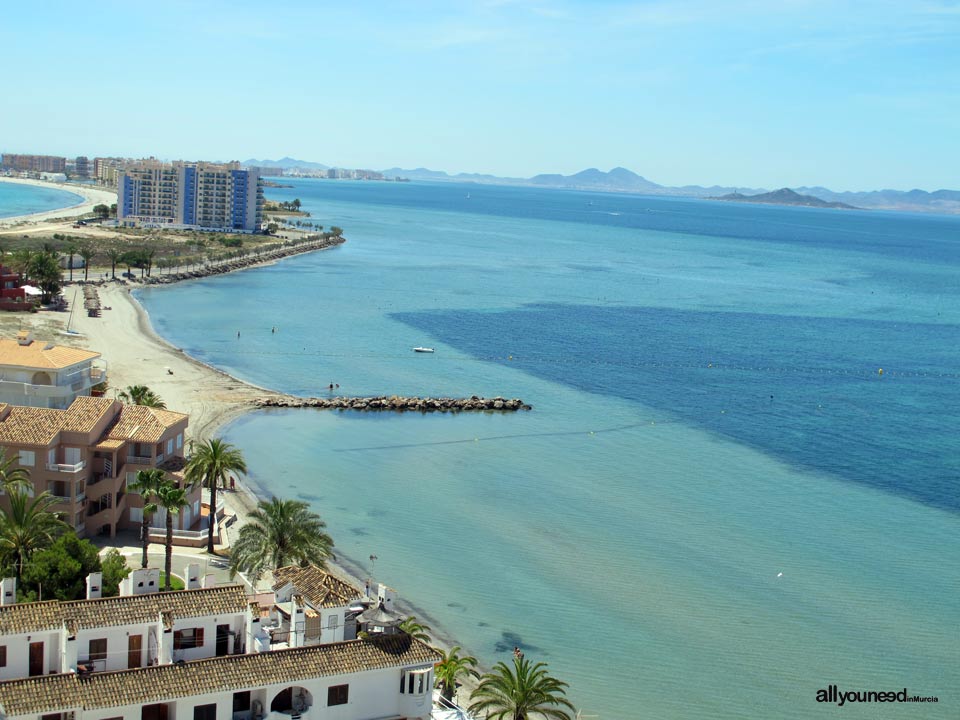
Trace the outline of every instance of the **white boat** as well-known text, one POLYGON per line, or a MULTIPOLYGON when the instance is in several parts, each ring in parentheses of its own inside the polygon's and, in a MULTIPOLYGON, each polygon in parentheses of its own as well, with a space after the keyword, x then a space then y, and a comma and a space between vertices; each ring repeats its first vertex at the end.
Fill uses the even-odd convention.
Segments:
POLYGON ((432 348, 426 347, 422 347, 418 346, 413 348, 413 351, 419 353, 433 353, 436 351, 432 348))

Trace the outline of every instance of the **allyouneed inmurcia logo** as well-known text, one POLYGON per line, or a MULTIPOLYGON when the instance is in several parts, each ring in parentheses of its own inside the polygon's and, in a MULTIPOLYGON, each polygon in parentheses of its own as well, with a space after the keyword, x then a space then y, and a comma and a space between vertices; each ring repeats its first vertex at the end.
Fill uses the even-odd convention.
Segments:
POLYGON ((824 689, 818 689, 815 700, 819 703, 832 703, 842 707, 846 704, 858 703, 915 702, 938 702, 938 697, 911 694, 906 687, 901 690, 879 691, 866 691, 860 690, 842 691, 834 684, 824 689))

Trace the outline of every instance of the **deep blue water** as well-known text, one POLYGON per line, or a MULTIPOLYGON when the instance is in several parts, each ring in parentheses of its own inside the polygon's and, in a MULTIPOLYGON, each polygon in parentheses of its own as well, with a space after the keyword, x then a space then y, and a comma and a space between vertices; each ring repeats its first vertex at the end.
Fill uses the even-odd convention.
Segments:
POLYGON ((633 307, 605 307, 574 305, 532 305, 519 309, 485 314, 460 310, 394 314, 394 318, 418 328, 471 355, 511 366, 587 392, 616 396, 657 408, 679 421, 730 438, 809 469, 832 474, 955 512, 960 511, 960 458, 954 432, 960 421, 960 326, 840 318, 827 318, 633 307))

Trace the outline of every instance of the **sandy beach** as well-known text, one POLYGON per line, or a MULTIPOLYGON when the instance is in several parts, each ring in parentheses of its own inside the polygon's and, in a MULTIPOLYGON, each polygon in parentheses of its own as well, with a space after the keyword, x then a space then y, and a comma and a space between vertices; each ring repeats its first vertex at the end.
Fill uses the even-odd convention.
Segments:
MULTIPOLYGON (((39 213, 0 218, 0 228, 8 228, 26 223, 41 223, 55 219, 79 217, 93 212, 93 207, 99 204, 110 205, 117 202, 117 196, 116 192, 101 187, 49 182, 40 180, 6 177, 0 177, 1 182, 42 187, 67 191, 81 196, 84 201, 72 206, 39 213)), ((43 229, 32 225, 31 230, 43 229)))

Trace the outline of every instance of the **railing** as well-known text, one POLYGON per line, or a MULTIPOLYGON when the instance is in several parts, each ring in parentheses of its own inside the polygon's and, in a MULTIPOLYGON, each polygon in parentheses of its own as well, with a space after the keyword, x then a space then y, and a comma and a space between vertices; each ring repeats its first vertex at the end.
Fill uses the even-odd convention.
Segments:
POLYGON ((75 464, 49 463, 46 466, 49 471, 71 473, 75 473, 83 470, 86 466, 86 461, 81 461, 75 464))
POLYGON ((155 462, 151 456, 140 456, 128 455, 126 459, 126 463, 131 464, 151 465, 155 462))
MULTIPOLYGON (((208 538, 208 530, 188 530, 174 529, 171 534, 174 538, 197 539, 208 538)), ((150 527, 149 531, 152 539, 155 536, 162 541, 166 536, 166 528, 150 527)))
POLYGON ((73 499, 69 496, 64 496, 50 493, 51 495, 57 502, 67 504, 71 504, 73 499))

